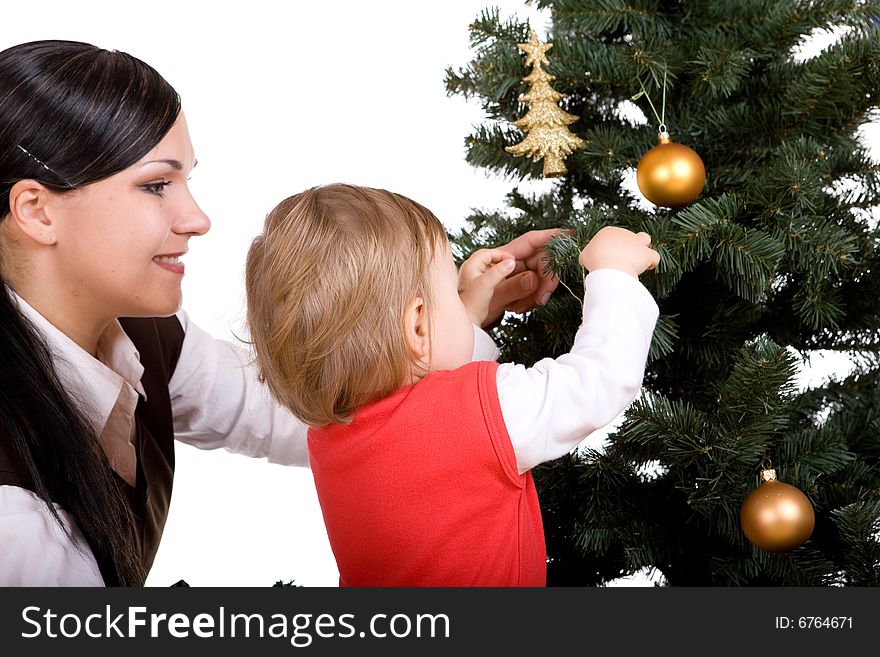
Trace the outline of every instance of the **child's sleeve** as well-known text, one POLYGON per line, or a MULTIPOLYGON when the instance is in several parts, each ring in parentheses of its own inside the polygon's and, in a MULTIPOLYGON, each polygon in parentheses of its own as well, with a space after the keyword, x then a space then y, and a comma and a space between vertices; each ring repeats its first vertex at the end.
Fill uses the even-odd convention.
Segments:
POLYGON ((500 355, 500 352, 490 335, 480 327, 473 325, 474 339, 474 349, 471 361, 497 361, 500 355))
POLYGON ((521 474, 541 463, 563 456, 591 433, 612 421, 635 399, 641 389, 647 357, 659 311, 656 303, 644 286, 634 277, 616 269, 600 269, 588 274, 582 323, 577 332, 571 351, 555 359, 546 358, 529 367, 513 364, 503 364, 498 367, 496 378, 501 411, 516 455, 518 469, 521 474))

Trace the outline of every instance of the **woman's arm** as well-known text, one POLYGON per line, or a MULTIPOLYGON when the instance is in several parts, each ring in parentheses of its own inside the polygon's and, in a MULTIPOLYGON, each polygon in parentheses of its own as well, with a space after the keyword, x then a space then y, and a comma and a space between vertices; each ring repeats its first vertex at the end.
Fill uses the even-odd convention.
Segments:
MULTIPOLYGON (((52 516, 44 501, 30 491, 16 486, 2 485, 0 489, 0 560, 0 586, 64 586, 97 587, 104 586, 104 582, 89 546, 74 525, 69 537, 52 516)), ((56 506, 59 514, 69 528, 73 523, 69 515, 56 506)))
POLYGON ((180 356, 169 386, 173 414, 175 438, 201 449, 223 448, 252 457, 266 458, 272 463, 308 467, 306 436, 307 427, 271 397, 267 387, 258 380, 256 367, 249 351, 245 347, 214 338, 190 321, 184 310, 177 313, 185 334, 180 356))

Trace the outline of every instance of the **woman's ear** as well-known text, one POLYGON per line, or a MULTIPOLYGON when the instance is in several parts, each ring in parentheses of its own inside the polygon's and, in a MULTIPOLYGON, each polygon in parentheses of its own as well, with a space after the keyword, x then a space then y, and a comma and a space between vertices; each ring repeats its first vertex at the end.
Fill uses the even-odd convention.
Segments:
POLYGON ((38 243, 46 245, 53 245, 58 241, 57 228, 49 208, 52 192, 39 182, 31 179, 24 179, 15 183, 12 187, 9 194, 10 218, 19 230, 38 243))
POLYGON ((404 331, 407 344, 413 356, 418 359, 427 363, 430 356, 430 333, 426 305, 423 298, 417 296, 407 305, 404 316, 404 331))

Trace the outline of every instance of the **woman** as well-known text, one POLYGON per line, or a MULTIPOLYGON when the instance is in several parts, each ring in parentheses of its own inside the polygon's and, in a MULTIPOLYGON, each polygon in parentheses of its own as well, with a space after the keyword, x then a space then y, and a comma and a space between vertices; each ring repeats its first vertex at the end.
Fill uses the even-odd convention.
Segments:
MULTIPOLYGON (((203 333, 180 309, 183 262, 190 238, 204 234, 211 225, 188 191, 187 179, 196 161, 177 93, 154 69, 128 54, 77 42, 43 41, 16 45, 0 54, 0 328, 0 585, 143 585, 161 539, 172 491, 175 437, 201 448, 222 448, 279 463, 306 466, 305 426, 277 405, 257 379, 246 352, 203 333)), ((529 232, 505 247, 519 259, 516 272, 496 290, 489 321, 496 320, 505 309, 523 311, 545 301, 557 282, 538 273, 541 252, 552 231, 529 232)))

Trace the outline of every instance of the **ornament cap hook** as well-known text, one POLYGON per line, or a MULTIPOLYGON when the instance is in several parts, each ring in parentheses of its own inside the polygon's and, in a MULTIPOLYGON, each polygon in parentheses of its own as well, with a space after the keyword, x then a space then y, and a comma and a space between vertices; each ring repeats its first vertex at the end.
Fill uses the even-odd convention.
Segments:
POLYGON ((671 143, 671 138, 669 134, 665 129, 665 126, 661 126, 661 130, 658 134, 658 145, 662 145, 671 143))
POLYGON ((760 477, 762 482, 774 481, 777 479, 776 470, 772 468, 766 468, 761 470, 760 477))

